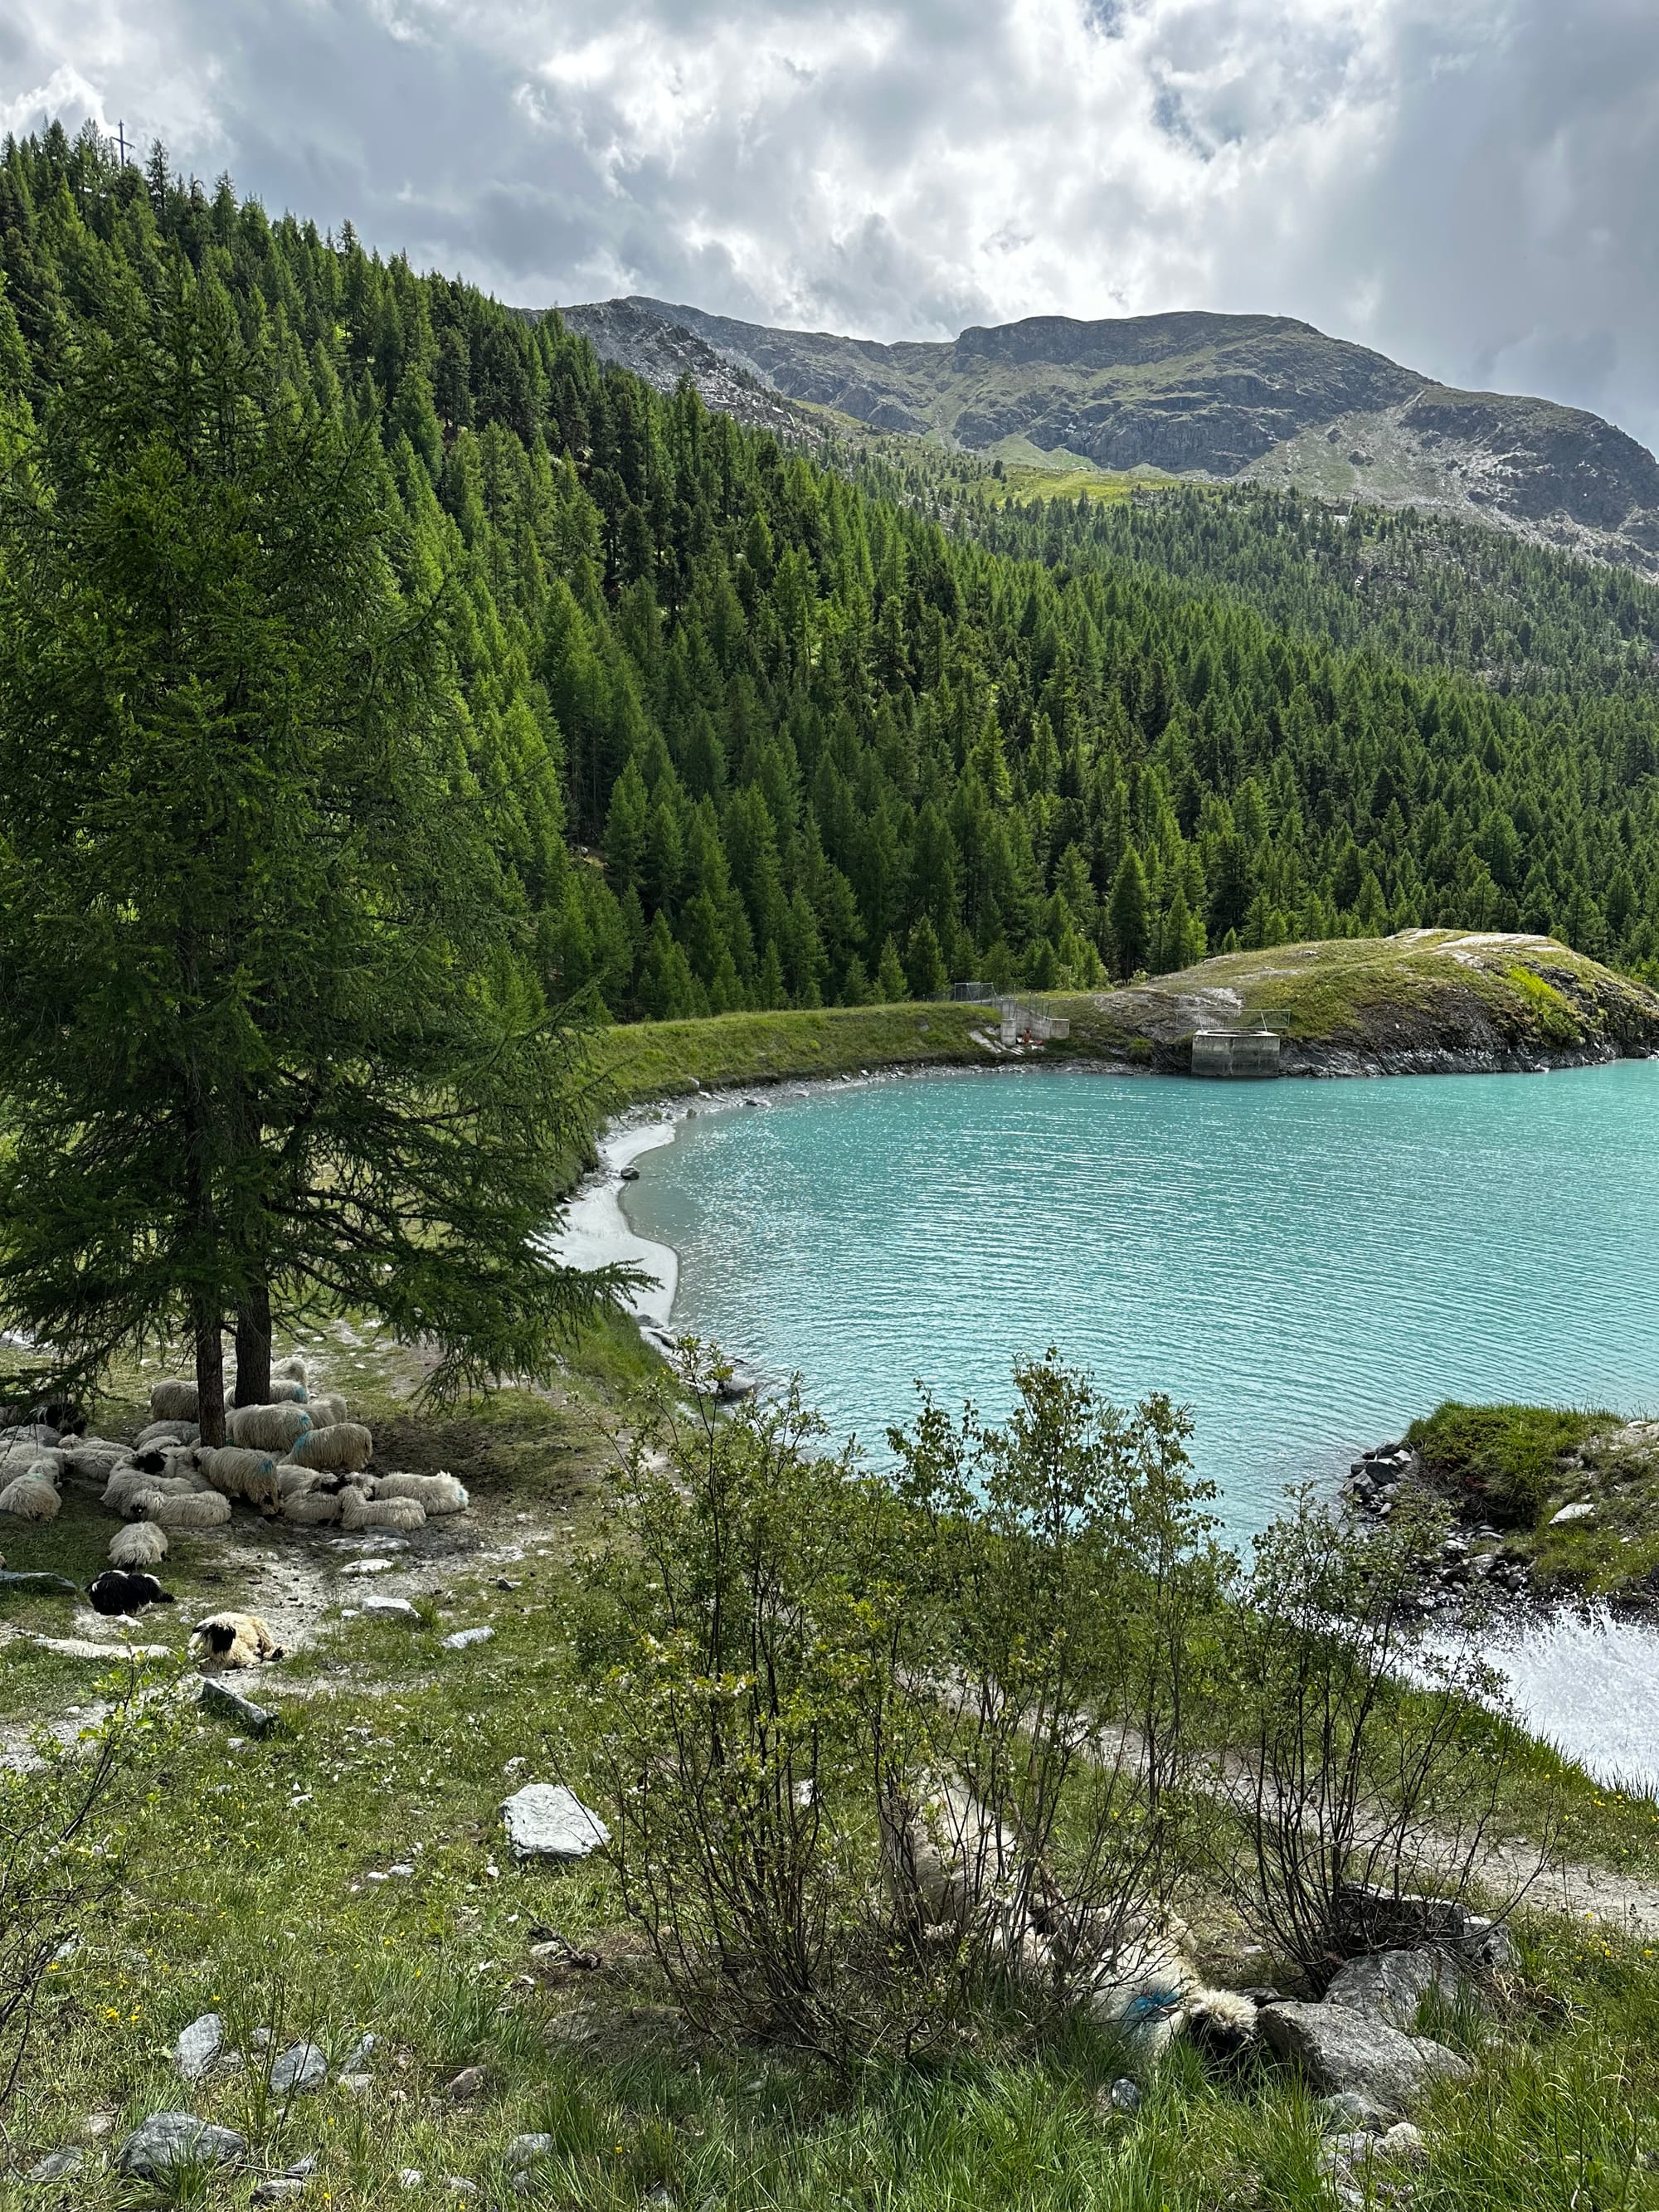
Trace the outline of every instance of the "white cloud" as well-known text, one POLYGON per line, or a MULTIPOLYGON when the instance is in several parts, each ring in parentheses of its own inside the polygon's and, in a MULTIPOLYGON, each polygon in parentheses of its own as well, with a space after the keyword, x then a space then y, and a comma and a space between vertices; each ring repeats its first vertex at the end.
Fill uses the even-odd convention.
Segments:
POLYGON ((1648 371, 1659 338, 1659 253, 1649 226, 1659 179, 1659 20, 1641 0, 856 0, 845 10, 810 0, 59 0, 52 10, 0 0, 0 82, 17 88, 1 112, 14 129, 35 127, 42 106, 163 134, 182 161, 328 222, 349 215, 369 241, 475 277, 522 303, 644 290, 729 313, 890 337, 949 336, 964 324, 1051 311, 1087 315, 1199 306, 1296 313, 1455 382, 1495 381, 1596 406, 1653 441, 1659 422, 1648 371))

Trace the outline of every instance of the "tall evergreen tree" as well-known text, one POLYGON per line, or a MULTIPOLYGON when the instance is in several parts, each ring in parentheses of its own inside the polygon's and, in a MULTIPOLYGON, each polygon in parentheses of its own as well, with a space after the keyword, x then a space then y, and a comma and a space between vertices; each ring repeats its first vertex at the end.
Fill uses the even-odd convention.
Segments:
POLYGON ((268 1395, 270 1327, 321 1302, 378 1311, 402 1337, 436 1342, 440 1389, 496 1373, 546 1371, 552 1337, 609 1287, 550 1263, 541 1247, 574 1133, 564 1042, 547 1024, 520 963, 514 896, 488 836, 490 810, 465 761, 459 705, 434 618, 400 594, 387 553, 387 493, 376 447, 276 388, 213 285, 188 279, 154 316, 131 294, 113 333, 88 343, 4 489, 0 606, 0 1114, 15 1138, 0 1169, 0 1313, 52 1351, 59 1382, 94 1376, 117 1352, 184 1329, 194 1342, 204 1439, 223 1437, 223 1327, 237 1322, 242 1396, 268 1395))

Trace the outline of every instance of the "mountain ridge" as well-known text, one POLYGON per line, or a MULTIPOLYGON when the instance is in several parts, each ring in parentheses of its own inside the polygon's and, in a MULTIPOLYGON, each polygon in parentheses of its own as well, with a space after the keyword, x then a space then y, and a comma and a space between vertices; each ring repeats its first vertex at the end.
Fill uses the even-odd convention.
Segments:
POLYGON ((1528 539, 1659 576, 1659 460, 1631 435, 1589 411, 1524 395, 1462 391, 1294 318, 1192 311, 1097 320, 1040 315, 1007 325, 969 326, 953 340, 884 342, 742 322, 688 306, 635 295, 559 311, 600 353, 668 389, 686 374, 712 405, 805 435, 821 434, 823 416, 989 457, 1023 448, 1117 472, 1146 469, 1195 480, 1294 485, 1322 499, 1422 507, 1462 515, 1528 539), (797 412, 781 423, 780 402, 797 412))

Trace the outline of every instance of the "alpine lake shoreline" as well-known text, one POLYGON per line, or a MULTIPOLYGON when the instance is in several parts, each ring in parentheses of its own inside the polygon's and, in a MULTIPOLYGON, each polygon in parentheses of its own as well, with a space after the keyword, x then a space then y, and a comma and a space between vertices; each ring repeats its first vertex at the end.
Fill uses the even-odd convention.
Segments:
MULTIPOLYGON (((1183 2045, 1129 2084, 1120 2045, 1080 2024, 1035 2039, 988 2029, 948 2064, 874 2064, 849 2083, 788 2048, 702 2039, 672 2011, 604 1856, 563 1863, 513 1857, 500 1808, 527 1781, 566 1782, 596 1802, 577 1593, 579 1560, 605 1540, 609 1470, 665 1369, 633 1321, 616 1316, 574 1346, 550 1389, 508 1388, 446 1413, 421 1404, 422 1361, 357 1316, 321 1321, 297 1338, 317 1376, 374 1427, 378 1463, 460 1476, 470 1509, 409 1535, 354 1538, 252 1519, 174 1541, 166 1569, 176 1607, 112 1626, 59 1593, 0 1592, 0 1751, 23 1771, 40 1729, 70 1744, 118 1695, 123 1646, 148 1645, 179 1718, 159 1761, 120 1802, 104 1839, 121 1876, 49 1975, 4 2147, 0 2206, 255 2205, 635 2208, 847 2212, 1212 2212, 1223 2203, 1301 2212, 1341 2205, 1659 2208, 1659 1807, 1603 1784, 1533 1742, 1501 1816, 1506 1838, 1577 1869, 1574 1910, 1553 1909, 1547 1883, 1516 1920, 1510 1960, 1465 2005, 1425 1996, 1413 2021, 1464 2062, 1407 2100, 1415 2127, 1388 2146, 1327 2102, 1310 2068, 1261 2062, 1228 2076, 1183 2045), (189 1698, 188 1624, 228 1603, 271 1612, 289 1655, 239 1682, 268 1716, 257 1729, 189 1698), (185 2111, 240 2148, 137 2188, 113 2152, 153 2115, 185 2111), (191 2074, 179 2039, 211 2014, 221 2022, 214 2054, 191 2074), (395 1618, 364 1608, 367 1590, 407 1601, 395 1618), (275 2060, 313 2051, 283 2088, 275 2060)), ((1174 1064, 1188 1008, 1240 1018, 1289 999, 1285 1033, 1327 1073, 1453 1060, 1560 1066, 1659 1047, 1659 1000, 1539 939, 1484 952, 1456 933, 1438 942, 1243 955, 1077 1008, 1067 1048, 1042 1057, 1156 1069, 1174 1064)), ((595 1039, 607 1115, 705 1091, 926 1066, 998 1064, 972 1036, 983 1009, 915 1006, 667 1024, 595 1039)), ((7 1530, 8 1565, 90 1582, 112 1523, 69 1486, 58 1519, 7 1530)), ((1225 1913, 1195 1898, 1187 1911, 1205 1974, 1233 1985, 1294 1983, 1225 1913)), ((1483 1451, 1478 1510, 1489 1514, 1509 1447, 1432 1429, 1431 1416, 1403 1441, 1440 1478, 1443 1453, 1483 1451)), ((162 1356, 112 1376, 92 1424, 113 1437, 140 1427, 162 1356)), ((1544 1480, 1536 1509, 1606 1472, 1583 1462, 1544 1480)), ((1591 1540, 1583 1515, 1555 1526, 1562 1546, 1591 1540)), ((1556 1434, 1526 1430, 1523 1474, 1556 1434)))

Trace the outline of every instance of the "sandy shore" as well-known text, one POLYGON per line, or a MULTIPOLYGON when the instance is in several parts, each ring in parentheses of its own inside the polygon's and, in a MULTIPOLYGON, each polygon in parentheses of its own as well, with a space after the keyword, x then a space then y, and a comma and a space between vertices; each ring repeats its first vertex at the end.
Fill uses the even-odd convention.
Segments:
POLYGON ((678 1259, 672 1248, 641 1237, 633 1231, 622 1207, 623 1170, 647 1152, 673 1143, 681 1115, 674 1115, 635 1123, 623 1123, 606 1131, 597 1142, 600 1164, 580 1186, 568 1207, 562 1231, 554 1242, 554 1252, 567 1264, 587 1270, 617 1263, 638 1268, 653 1279, 628 1299, 628 1308, 641 1322, 660 1330, 668 1325, 678 1286, 678 1259))

